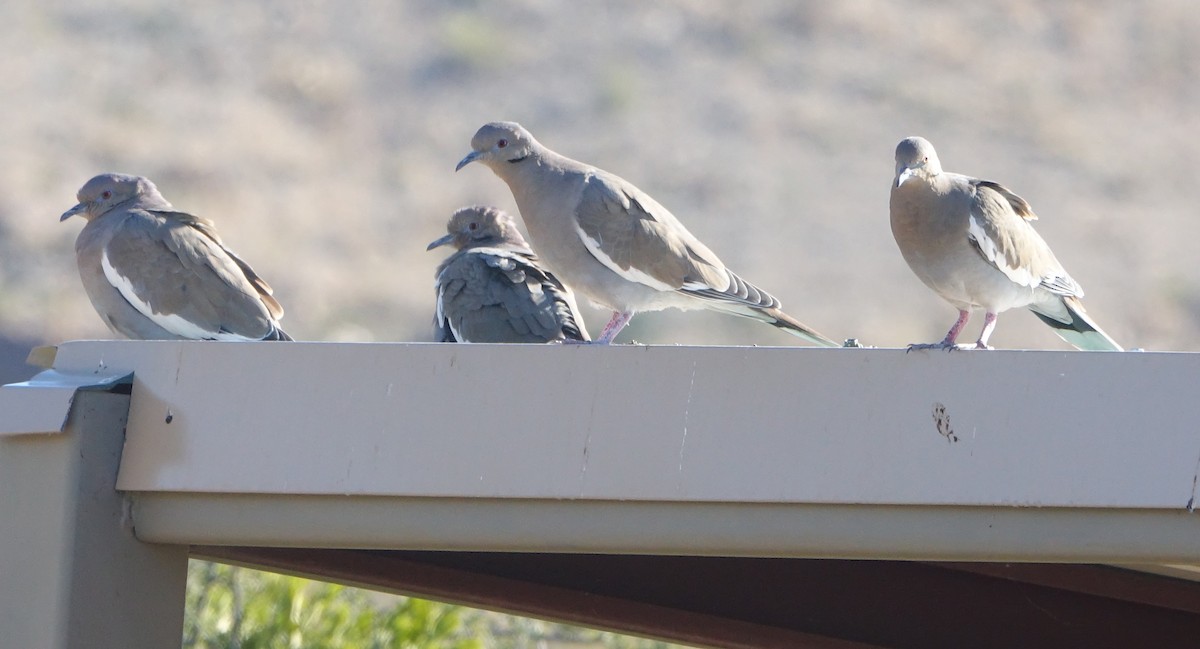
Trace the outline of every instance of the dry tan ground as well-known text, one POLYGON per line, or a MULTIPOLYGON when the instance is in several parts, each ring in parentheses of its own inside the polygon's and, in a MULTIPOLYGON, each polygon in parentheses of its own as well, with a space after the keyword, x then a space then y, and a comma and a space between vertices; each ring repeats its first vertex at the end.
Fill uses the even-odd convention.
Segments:
MULTIPOLYGON (((1005 182, 1033 204, 1041 231, 1088 293, 1087 307, 1115 338, 1132 347, 1191 350, 1200 328, 1200 220, 1200 17, 1193 0, 970 3, 868 0, 837 2, 412 2, 57 2, 16 0, 0 4, 0 329, 49 341, 109 335, 91 310, 76 276, 71 244, 83 222, 57 223, 81 183, 99 171, 121 171, 149 175, 178 208, 215 219, 226 239, 270 281, 289 312, 283 323, 298 339, 423 340, 429 335, 432 273, 441 255, 423 250, 455 208, 478 201, 516 210, 506 188, 482 166, 452 172, 478 125, 497 118, 521 121, 550 147, 620 174, 654 195, 741 274, 780 296, 789 312, 831 336, 886 346, 939 339, 955 314, 912 277, 896 251, 886 222, 894 143, 910 134, 929 137, 949 169, 1005 182)), ((719 315, 670 313, 639 316, 628 335, 644 342, 793 344, 795 339, 764 326, 719 315)), ((1067 348, 1030 314, 1003 315, 993 342, 1001 347, 1067 348)), ((596 331, 606 314, 591 312, 596 331)))

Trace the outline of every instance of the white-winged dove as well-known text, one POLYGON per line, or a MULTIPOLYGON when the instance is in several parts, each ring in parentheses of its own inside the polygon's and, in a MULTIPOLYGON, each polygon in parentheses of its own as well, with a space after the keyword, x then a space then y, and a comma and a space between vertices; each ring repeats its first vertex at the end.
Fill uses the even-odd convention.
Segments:
POLYGON ((79 203, 61 216, 61 221, 78 214, 88 221, 76 240, 77 261, 82 282, 95 309, 110 329, 131 339, 277 340, 292 340, 278 325, 284 312, 268 285, 243 260, 224 246, 210 221, 175 210, 147 178, 122 174, 101 174, 88 181, 78 192, 79 203))
POLYGON ((435 274, 437 303, 435 317, 436 339, 440 342, 538 343, 589 340, 572 294, 556 277, 543 268, 507 213, 492 207, 473 206, 457 210, 447 224, 447 235, 430 243, 426 250, 452 244, 456 251, 441 263, 435 274))
POLYGON ((689 309, 706 308, 759 320, 817 344, 832 347, 839 345, 781 311, 779 300, 728 270, 716 255, 690 233, 669 211, 628 181, 602 170, 560 155, 540 144, 526 129, 513 122, 496 122, 483 125, 471 140, 472 151, 458 163, 456 170, 476 160, 488 167, 510 187, 534 245, 549 266, 568 286, 615 313, 595 343, 609 344, 636 313, 670 308, 689 309))
POLYGON ((1037 217, 1024 199, 998 183, 943 171, 933 146, 923 138, 911 137, 901 141, 895 151, 895 174, 890 195, 890 220, 893 234, 905 260, 922 282, 959 310, 958 319, 940 343, 910 345, 911 349, 986 349, 999 312, 1026 306, 1061 337, 1079 350, 1122 350, 1086 313, 1080 300, 1083 290, 1068 274, 1030 223, 1037 217), (974 308, 985 310, 985 320, 980 336, 975 344, 956 344, 956 340, 974 308))

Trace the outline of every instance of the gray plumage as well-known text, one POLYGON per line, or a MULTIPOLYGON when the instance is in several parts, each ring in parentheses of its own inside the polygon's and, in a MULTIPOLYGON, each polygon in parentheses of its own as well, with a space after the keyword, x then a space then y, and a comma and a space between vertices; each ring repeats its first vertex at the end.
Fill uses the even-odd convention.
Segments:
POLYGON ((906 262, 923 283, 959 310, 959 318, 941 342, 910 347, 947 349, 986 348, 998 314, 1012 308, 1027 307, 1062 338, 1079 349, 1121 351, 1121 347, 1088 316, 1080 300, 1084 294, 1081 286, 1072 279, 1030 223, 1037 219, 1028 202, 1000 184, 943 171, 933 146, 923 138, 911 137, 900 142, 895 153, 895 171, 890 200, 891 230, 906 262), (974 346, 955 343, 973 308, 985 310, 985 324, 974 346))
POLYGON ((533 243, 548 265, 566 284, 615 313, 596 342, 609 343, 636 313, 670 308, 689 309, 708 308, 765 322, 812 342, 830 347, 839 345, 781 311, 779 300, 730 271, 711 250, 694 237, 671 213, 631 183, 595 167, 562 156, 541 145, 527 130, 513 122, 495 122, 482 126, 471 141, 472 150, 457 166, 458 170, 475 160, 487 166, 510 187, 533 243))
POLYGON ((572 294, 556 277, 543 268, 508 214, 495 208, 478 206, 458 209, 447 223, 448 234, 430 244, 427 250, 450 244, 457 250, 440 264, 435 275, 437 303, 435 318, 436 340, 443 342, 539 343, 590 340, 572 294))
POLYGON ((87 221, 76 240, 77 261, 82 282, 94 307, 110 330, 132 339, 276 340, 292 340, 278 325, 283 312, 270 287, 241 258, 225 247, 210 221, 175 210, 148 178, 112 173, 94 176, 77 193, 79 203, 62 215, 60 221, 79 214, 87 221))

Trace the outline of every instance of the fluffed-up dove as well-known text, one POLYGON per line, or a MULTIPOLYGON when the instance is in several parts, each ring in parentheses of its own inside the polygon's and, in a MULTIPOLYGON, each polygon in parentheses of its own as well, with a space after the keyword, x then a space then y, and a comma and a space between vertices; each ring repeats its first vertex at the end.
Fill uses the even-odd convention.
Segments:
POLYGON ((284 311, 272 294, 272 289, 239 257, 224 246, 211 221, 175 210, 150 180, 139 176, 109 173, 93 177, 77 193, 79 203, 63 214, 60 221, 80 214, 87 222, 76 239, 77 263, 84 288, 97 312, 112 331, 132 339, 267 340, 292 340, 278 325, 284 311))
POLYGON ((1071 278, 1030 222, 1037 218, 1027 201, 998 183, 943 171, 933 146, 924 138, 912 137, 900 141, 895 153, 895 174, 890 195, 890 224, 902 256, 921 281, 960 311, 958 318, 941 342, 911 345, 909 349, 986 349, 999 312, 1026 306, 1067 342, 1079 349, 1121 351, 1121 347, 1087 315, 1080 300, 1084 293, 1079 284, 1071 278), (986 318, 976 344, 955 343, 973 309, 983 309, 986 318))
POLYGON ((759 320, 819 345, 834 347, 839 345, 781 311, 779 300, 728 270, 718 257, 694 236, 665 208, 631 183, 611 173, 561 155, 540 144, 526 129, 513 122, 492 122, 480 128, 471 141, 472 151, 459 162, 455 170, 477 161, 488 167, 509 186, 536 250, 565 284, 615 313, 595 342, 609 344, 636 313, 675 307, 684 310, 706 308, 759 320))
POLYGON ((507 343, 538 343, 588 340, 588 335, 572 294, 555 276, 544 269, 508 214, 493 207, 474 206, 457 209, 447 224, 447 235, 430 243, 427 250, 450 244, 457 250, 441 263, 435 274, 436 306, 435 335, 438 342, 507 343))

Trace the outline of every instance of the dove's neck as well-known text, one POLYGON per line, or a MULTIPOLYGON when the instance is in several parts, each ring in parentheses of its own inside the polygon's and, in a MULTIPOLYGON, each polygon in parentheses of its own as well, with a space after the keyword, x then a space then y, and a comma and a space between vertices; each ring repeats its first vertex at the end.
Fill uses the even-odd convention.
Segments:
POLYGON ((526 227, 532 248, 550 270, 562 277, 586 261, 589 256, 580 236, 576 214, 588 175, 596 170, 542 148, 523 160, 500 168, 492 167, 496 174, 509 186, 526 227))
POLYGON ((157 210, 172 211, 176 208, 161 195, 156 191, 152 193, 143 193, 136 196, 126 207, 150 210, 157 210))
POLYGON ((565 215, 564 210, 574 207, 565 204, 564 199, 572 193, 569 189, 576 171, 580 164, 544 148, 540 148, 516 163, 505 162, 493 167, 496 174, 509 186, 522 216, 528 227, 536 229, 543 220, 555 214, 565 215))

